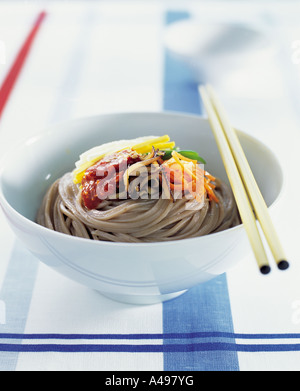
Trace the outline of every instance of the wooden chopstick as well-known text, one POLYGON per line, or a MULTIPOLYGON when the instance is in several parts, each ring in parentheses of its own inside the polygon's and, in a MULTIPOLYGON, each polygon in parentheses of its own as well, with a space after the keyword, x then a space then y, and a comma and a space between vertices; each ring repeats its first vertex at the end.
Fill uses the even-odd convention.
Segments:
POLYGON ((271 270, 266 252, 261 238, 253 211, 245 188, 234 158, 229 145, 218 116, 215 112, 214 107, 205 86, 200 86, 199 91, 204 105, 208 115, 208 119, 224 164, 241 217, 245 229, 251 246, 255 256, 257 264, 262 274, 268 274, 271 270))
POLYGON ((0 89, 0 118, 2 114, 19 75, 32 45, 36 35, 47 13, 43 11, 38 16, 34 23, 32 28, 23 44, 18 53, 16 58, 5 79, 0 89))
POLYGON ((255 213, 256 217, 259 222, 275 261, 280 270, 286 270, 289 266, 281 243, 270 216, 267 206, 258 186, 241 145, 235 130, 231 125, 226 112, 212 86, 208 85, 207 90, 212 104, 221 124, 237 166, 255 213))

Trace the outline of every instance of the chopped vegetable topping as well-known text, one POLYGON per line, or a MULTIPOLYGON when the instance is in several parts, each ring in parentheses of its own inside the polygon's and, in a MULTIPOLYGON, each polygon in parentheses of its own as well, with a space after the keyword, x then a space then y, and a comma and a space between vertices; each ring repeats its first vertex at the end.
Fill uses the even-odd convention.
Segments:
POLYGON ((193 160, 182 155, 178 152, 174 151, 172 153, 172 157, 163 163, 163 167, 168 176, 170 189, 173 190, 173 197, 174 195, 174 191, 188 191, 189 194, 193 195, 196 200, 200 202, 203 198, 205 191, 207 192, 209 199, 214 201, 219 202, 213 191, 214 185, 209 182, 216 179, 208 174, 209 176, 197 165, 197 160, 193 160))
MULTIPOLYGON (((80 160, 76 164, 76 168, 73 172, 73 183, 80 185, 82 201, 85 207, 89 209, 96 209, 103 200, 117 194, 120 190, 121 180, 126 194, 129 188, 131 175, 146 167, 155 166, 156 171, 159 175, 160 191, 167 191, 174 201, 181 196, 191 196, 201 203, 206 194, 210 201, 219 202, 214 190, 215 178, 200 167, 199 163, 207 163, 196 151, 182 150, 175 147, 175 143, 171 141, 169 135, 158 137, 141 137, 136 139, 110 143, 91 149, 80 156, 80 160)), ((146 168, 146 173, 150 172, 151 168, 146 168)))
MULTIPOLYGON (((76 162, 76 168, 73 172, 73 180, 75 184, 80 184, 83 178, 85 172, 88 168, 92 166, 105 157, 113 153, 117 153, 127 149, 131 149, 139 152, 139 149, 146 147, 148 148, 147 151, 150 152, 153 145, 163 143, 167 143, 170 141, 170 137, 167 135, 159 137, 141 137, 131 140, 124 140, 107 143, 91 149, 87 151, 80 156, 80 160, 76 162)), ((168 147, 174 146, 172 142, 168 147)))

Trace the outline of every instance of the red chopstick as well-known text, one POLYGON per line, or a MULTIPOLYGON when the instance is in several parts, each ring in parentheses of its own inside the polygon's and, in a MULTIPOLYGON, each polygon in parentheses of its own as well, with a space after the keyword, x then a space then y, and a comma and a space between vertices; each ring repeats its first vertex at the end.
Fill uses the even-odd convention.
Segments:
POLYGON ((0 119, 8 100, 10 95, 13 89, 15 84, 24 64, 29 52, 34 40, 41 25, 46 16, 46 12, 42 11, 38 16, 34 23, 30 32, 17 55, 17 56, 13 64, 4 80, 4 81, 0 89, 0 119))

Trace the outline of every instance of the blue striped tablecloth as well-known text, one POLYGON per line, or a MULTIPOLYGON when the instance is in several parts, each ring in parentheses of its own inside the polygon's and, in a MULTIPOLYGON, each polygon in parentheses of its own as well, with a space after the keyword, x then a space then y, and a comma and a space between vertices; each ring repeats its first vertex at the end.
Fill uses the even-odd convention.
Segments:
MULTIPOLYGON (((183 2, 175 7, 169 2, 128 1, 78 2, 45 3, 48 15, 11 97, 0 124, 0 155, 18 138, 35 134, 51 123, 94 114, 123 111, 175 111, 201 114, 197 85, 189 68, 170 54, 163 45, 163 34, 169 23, 196 15, 213 19, 218 9, 218 18, 231 18, 233 8, 238 16, 247 14, 250 21, 260 19, 273 26, 282 39, 277 42, 282 56, 262 65, 264 71, 254 79, 241 72, 236 74, 236 79, 227 79, 220 90, 235 124, 258 137, 282 156, 282 164, 288 174, 284 193, 272 215, 292 263, 291 269, 283 274, 275 270, 269 277, 258 274, 253 256, 245 248, 245 256, 237 267, 210 282, 197 286, 175 300, 151 306, 134 306, 114 302, 58 274, 35 259, 13 235, 0 213, 0 371, 54 370, 147 371, 207 371, 300 370, 300 317, 299 250, 296 244, 300 213, 297 204, 299 185, 295 184, 297 142, 299 147, 299 126, 297 88, 299 81, 299 67, 290 60, 290 42, 300 38, 300 31, 293 17, 293 3, 276 15, 272 9, 262 10, 259 5, 218 2, 208 3, 183 2)), ((39 8, 37 2, 2 2, 0 6, 0 39, 2 51, 0 67, 0 81, 4 77, 39 8)))

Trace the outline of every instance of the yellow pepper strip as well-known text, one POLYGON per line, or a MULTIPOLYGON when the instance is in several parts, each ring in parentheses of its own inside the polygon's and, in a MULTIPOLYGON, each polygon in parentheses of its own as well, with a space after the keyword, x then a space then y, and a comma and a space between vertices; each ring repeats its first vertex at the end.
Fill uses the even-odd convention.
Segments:
POLYGON ((133 149, 137 151, 142 148, 148 146, 153 147, 151 146, 155 144, 168 142, 170 141, 170 137, 168 135, 164 135, 164 136, 153 138, 155 139, 149 140, 148 140, 139 144, 134 145, 132 148, 133 149))
POLYGON ((167 142, 163 143, 158 143, 150 144, 146 146, 138 148, 134 147, 133 148, 135 151, 141 154, 150 153, 152 150, 152 146, 156 149, 163 150, 167 149, 171 149, 175 147, 175 142, 167 142))
MULTIPOLYGON (((164 148, 173 148, 175 145, 175 143, 168 143, 170 139, 169 135, 165 135, 163 136, 154 138, 141 143, 135 145, 131 147, 131 148, 139 153, 144 153, 151 152, 152 148, 152 144, 153 145, 163 144, 168 145, 164 148), (144 147, 146 150, 146 152, 140 152, 144 147)), ((100 160, 106 155, 104 154, 92 160, 82 164, 81 166, 73 171, 73 180, 74 184, 80 184, 82 181, 85 172, 88 168, 92 166, 100 160)), ((124 148, 122 149, 115 152, 119 152, 128 148, 124 148)))
POLYGON ((73 172, 73 180, 74 184, 78 184, 82 182, 82 179, 86 170, 104 157, 104 155, 103 155, 94 159, 83 164, 77 169, 76 168, 73 172))

